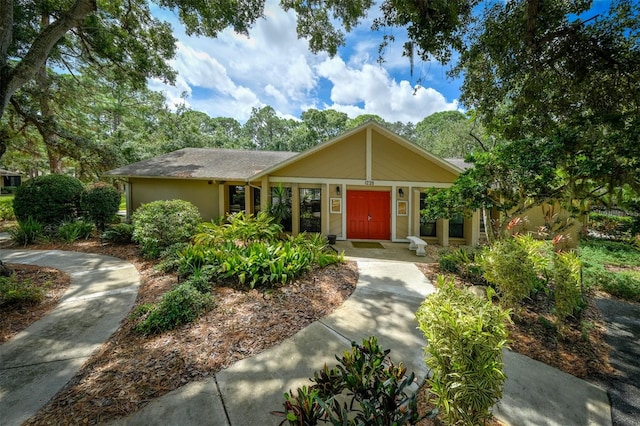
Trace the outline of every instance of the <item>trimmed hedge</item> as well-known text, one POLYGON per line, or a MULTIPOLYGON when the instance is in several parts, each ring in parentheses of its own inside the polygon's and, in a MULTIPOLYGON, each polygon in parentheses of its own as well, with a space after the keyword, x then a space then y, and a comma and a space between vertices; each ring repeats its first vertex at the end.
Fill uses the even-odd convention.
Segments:
POLYGON ((94 223, 99 232, 103 232, 107 224, 111 222, 112 218, 117 214, 120 203, 120 192, 111 185, 103 182, 98 182, 87 186, 82 195, 81 200, 81 204, 83 211, 87 218, 94 223))
POLYGON ((80 199, 84 189, 83 184, 76 178, 65 175, 53 174, 49 175, 36 177, 25 182, 17 189, 13 202, 14 213, 20 223, 30 217, 44 225, 57 225, 66 220, 76 218, 80 210, 80 199))

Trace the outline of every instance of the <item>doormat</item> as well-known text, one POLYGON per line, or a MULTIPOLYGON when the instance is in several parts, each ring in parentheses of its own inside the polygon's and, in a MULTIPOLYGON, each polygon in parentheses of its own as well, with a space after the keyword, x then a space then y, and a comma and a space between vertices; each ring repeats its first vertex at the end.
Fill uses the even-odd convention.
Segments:
POLYGON ((384 247, 381 243, 377 242, 360 242, 352 241, 351 243, 354 248, 369 248, 380 249, 384 249, 384 247))

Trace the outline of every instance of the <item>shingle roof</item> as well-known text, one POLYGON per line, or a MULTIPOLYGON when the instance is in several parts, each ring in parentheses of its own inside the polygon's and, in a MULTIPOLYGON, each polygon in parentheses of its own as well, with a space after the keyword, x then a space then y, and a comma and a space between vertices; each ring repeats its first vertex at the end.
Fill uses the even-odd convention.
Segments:
POLYGON ((259 172, 275 165, 297 154, 293 152, 279 151, 258 151, 203 148, 185 148, 180 150, 118 168, 107 172, 107 176, 138 177, 167 177, 220 180, 245 180, 259 172))
POLYGON ((456 158, 446 158, 445 161, 446 161, 462 170, 465 170, 473 167, 473 163, 465 162, 464 159, 456 158))

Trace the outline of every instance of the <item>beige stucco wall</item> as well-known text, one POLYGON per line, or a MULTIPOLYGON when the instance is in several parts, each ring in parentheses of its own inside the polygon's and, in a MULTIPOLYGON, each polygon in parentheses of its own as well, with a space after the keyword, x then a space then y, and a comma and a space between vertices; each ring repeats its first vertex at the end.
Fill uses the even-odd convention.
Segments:
POLYGON ((135 210, 141 205, 153 201, 162 200, 181 199, 193 203, 199 210, 204 220, 210 220, 219 216, 219 202, 218 185, 210 181, 196 180, 166 179, 152 179, 130 178, 131 188, 131 193, 132 209, 135 210))
POLYGON ((272 176, 281 176, 325 178, 362 179, 365 177, 366 164, 365 152, 366 138, 366 132, 362 132, 351 136, 337 143, 315 152, 304 158, 273 173, 272 176))
POLYGON ((553 205, 545 203, 541 205, 532 207, 524 211, 519 217, 527 219, 524 231, 537 232, 539 227, 543 226, 550 220, 554 223, 567 223, 570 225, 560 233, 570 236, 571 242, 568 246, 575 246, 579 239, 579 235, 582 230, 584 223, 584 219, 576 218, 571 218, 570 214, 557 203, 553 205))
POLYGON ((372 180, 415 181, 449 183, 454 181, 456 177, 453 173, 441 167, 429 160, 408 149, 404 149, 398 144, 377 132, 372 131, 372 180))

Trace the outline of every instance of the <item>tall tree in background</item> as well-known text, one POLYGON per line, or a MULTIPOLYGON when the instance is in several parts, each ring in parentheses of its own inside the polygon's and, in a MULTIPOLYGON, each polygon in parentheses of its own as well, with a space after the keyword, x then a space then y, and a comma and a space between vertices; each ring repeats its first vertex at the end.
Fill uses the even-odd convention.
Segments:
POLYGON ((464 158, 479 150, 486 151, 492 148, 495 144, 485 133, 484 129, 475 118, 469 117, 459 111, 445 111, 435 113, 425 118, 416 125, 416 142, 428 151, 443 158, 464 158))
MULTIPOLYGON (((10 134, 5 121, 1 121, 13 95, 26 84, 39 80, 44 91, 50 83, 46 81, 47 67, 57 67, 73 72, 79 64, 91 63, 102 66, 108 63, 116 65, 118 77, 143 85, 148 77, 156 77, 171 81, 175 75, 166 61, 174 56, 175 42, 169 25, 152 17, 149 8, 149 2, 142 0, 119 0, 107 1, 85 0, 30 1, 0 0, 0 158, 4 154, 10 134)), ((233 0, 222 2, 204 2, 193 0, 161 0, 159 6, 176 12, 184 24, 189 35, 216 37, 219 31, 229 27, 240 33, 246 33, 249 27, 263 14, 264 0, 233 0)), ((301 18, 298 28, 300 35, 312 31, 311 42, 312 49, 334 51, 344 40, 332 26, 322 26, 320 21, 305 21, 301 18)), ((371 0, 353 1, 346 8, 342 2, 331 0, 321 4, 323 13, 342 23, 349 30, 372 4, 371 0)), ((53 126, 49 117, 43 117, 48 125, 53 126)), ((47 100, 44 92, 41 100, 47 100)), ((290 5, 282 4, 288 9, 290 5)))

